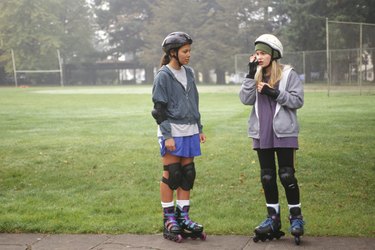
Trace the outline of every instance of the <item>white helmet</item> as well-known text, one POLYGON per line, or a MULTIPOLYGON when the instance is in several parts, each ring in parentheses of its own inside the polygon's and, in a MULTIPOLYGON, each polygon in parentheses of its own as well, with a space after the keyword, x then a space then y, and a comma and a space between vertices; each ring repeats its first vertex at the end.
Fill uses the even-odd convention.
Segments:
POLYGON ((263 43, 271 47, 271 48, 279 53, 279 57, 273 57, 273 59, 278 59, 283 57, 283 47, 279 39, 275 36, 271 34, 264 34, 260 36, 255 40, 254 45, 255 45, 258 43, 263 43))

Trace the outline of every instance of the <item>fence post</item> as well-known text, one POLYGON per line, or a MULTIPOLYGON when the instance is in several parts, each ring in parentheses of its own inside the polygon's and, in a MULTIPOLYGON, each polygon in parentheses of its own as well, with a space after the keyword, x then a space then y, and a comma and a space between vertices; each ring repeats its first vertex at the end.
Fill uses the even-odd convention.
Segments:
POLYGON ((304 79, 305 77, 304 82, 306 83, 307 76, 306 75, 306 62, 305 55, 305 51, 302 52, 303 60, 303 69, 304 79))
POLYGON ((326 51, 327 69, 327 91, 328 97, 330 94, 330 64, 329 47, 329 31, 328 18, 326 18, 326 51))
POLYGON ((11 51, 12 60, 13 68, 14 76, 15 84, 16 89, 18 86, 17 78, 17 74, 15 61, 14 52, 12 48, 11 51))
MULTIPOLYGON (((359 85, 360 91, 360 96, 362 93, 362 86, 363 70, 362 68, 363 64, 363 60, 362 58, 363 54, 362 35, 362 29, 363 25, 364 24, 360 23, 360 42, 359 40, 360 44, 360 68, 359 66, 360 70, 359 83, 360 87, 359 85)), ((366 72, 365 73, 366 75, 366 72)))
POLYGON ((60 83, 61 87, 64 87, 63 70, 62 65, 62 58, 61 58, 59 49, 57 49, 57 54, 59 66, 60 72, 60 83))

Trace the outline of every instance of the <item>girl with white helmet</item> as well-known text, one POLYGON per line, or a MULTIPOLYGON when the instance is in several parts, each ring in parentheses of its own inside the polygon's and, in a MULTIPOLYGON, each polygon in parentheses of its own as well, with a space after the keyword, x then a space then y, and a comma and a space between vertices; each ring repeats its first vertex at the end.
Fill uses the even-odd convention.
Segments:
POLYGON ((295 236, 296 245, 300 243, 300 237, 304 232, 304 223, 301 211, 300 192, 295 172, 295 153, 298 148, 298 141, 299 125, 297 119, 297 110, 303 106, 304 100, 304 94, 303 85, 296 72, 290 66, 280 64, 277 60, 283 57, 283 47, 278 38, 270 34, 263 34, 255 40, 255 54, 250 56, 249 72, 242 84, 239 95, 242 103, 253 107, 249 120, 248 134, 253 140, 253 148, 257 153, 260 165, 260 175, 265 197, 268 215, 266 220, 261 223, 255 230, 254 241, 279 238, 285 234, 281 230, 279 196, 277 182, 278 175, 285 190, 289 210, 290 228, 291 234, 295 236), (276 158, 277 156, 278 171, 276 171, 276 158))
POLYGON ((161 61, 161 67, 157 73, 153 84, 152 99, 154 106, 152 114, 158 125, 158 136, 163 166, 163 172, 160 187, 161 202, 163 210, 163 234, 166 239, 181 242, 182 238, 188 237, 205 239, 206 235, 203 231, 203 226, 193 221, 189 217, 190 201, 190 192, 193 187, 196 175, 194 161, 194 157, 201 155, 200 144, 206 142, 206 137, 202 131, 201 118, 199 110, 199 98, 194 75, 192 69, 186 66, 190 61, 192 39, 189 35, 183 32, 173 32, 166 37, 162 44, 162 48, 165 53, 161 61), (175 209, 174 196, 175 189, 177 198, 175 209))

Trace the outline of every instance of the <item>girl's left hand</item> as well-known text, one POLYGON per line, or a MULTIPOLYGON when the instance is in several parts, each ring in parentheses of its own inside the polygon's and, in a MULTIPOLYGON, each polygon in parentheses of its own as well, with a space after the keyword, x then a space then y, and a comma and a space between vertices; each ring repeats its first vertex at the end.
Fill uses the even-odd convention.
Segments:
POLYGON ((205 143, 206 141, 206 137, 204 133, 200 133, 199 137, 200 135, 200 141, 201 143, 205 143))

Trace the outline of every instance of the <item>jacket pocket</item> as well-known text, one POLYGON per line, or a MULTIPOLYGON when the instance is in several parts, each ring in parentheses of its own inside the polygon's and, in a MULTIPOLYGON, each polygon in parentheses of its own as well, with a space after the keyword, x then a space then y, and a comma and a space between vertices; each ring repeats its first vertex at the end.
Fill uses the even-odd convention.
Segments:
POLYGON ((298 133, 299 129, 299 127, 296 116, 296 111, 283 108, 281 108, 278 113, 274 119, 274 125, 273 123, 274 130, 277 135, 294 135, 298 133))
POLYGON ((253 109, 249 118, 248 122, 249 126, 248 131, 248 135, 253 138, 259 138, 259 122, 258 118, 255 113, 254 109, 253 109))

